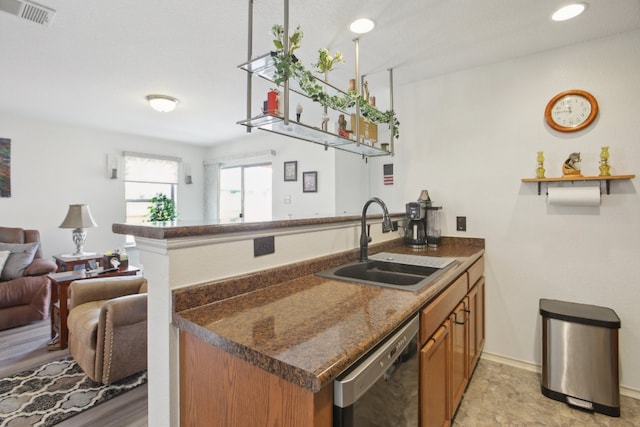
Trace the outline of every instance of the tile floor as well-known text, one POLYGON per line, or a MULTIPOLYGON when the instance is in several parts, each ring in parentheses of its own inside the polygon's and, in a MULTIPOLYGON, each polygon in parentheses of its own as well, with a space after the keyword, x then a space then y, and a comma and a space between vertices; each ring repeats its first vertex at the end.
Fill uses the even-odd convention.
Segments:
POLYGON ((479 363, 452 424, 457 427, 496 426, 553 426, 572 427, 609 426, 640 427, 640 401, 621 395, 621 414, 619 418, 574 409, 561 402, 543 396, 540 391, 540 374, 482 359, 479 363))

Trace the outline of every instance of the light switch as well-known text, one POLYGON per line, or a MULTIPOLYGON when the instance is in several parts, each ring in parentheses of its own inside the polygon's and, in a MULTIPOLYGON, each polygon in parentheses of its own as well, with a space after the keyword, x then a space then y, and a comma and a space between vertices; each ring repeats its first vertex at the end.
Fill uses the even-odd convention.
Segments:
POLYGON ((466 217, 464 216, 459 216, 457 217, 456 218, 456 230, 459 231, 466 231, 466 217))

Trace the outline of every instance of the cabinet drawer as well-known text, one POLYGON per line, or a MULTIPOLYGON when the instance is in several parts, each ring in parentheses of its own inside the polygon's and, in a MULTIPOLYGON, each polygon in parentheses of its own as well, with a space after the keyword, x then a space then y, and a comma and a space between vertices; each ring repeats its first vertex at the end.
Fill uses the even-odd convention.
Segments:
POLYGON ((434 300, 427 305, 421 312, 420 327, 420 340, 422 346, 425 343, 448 317, 449 315, 466 295, 468 285, 467 274, 463 274, 458 278, 449 287, 434 300))
POLYGON ((482 256, 467 270, 468 278, 469 279, 468 284, 469 290, 484 274, 484 257, 482 256))

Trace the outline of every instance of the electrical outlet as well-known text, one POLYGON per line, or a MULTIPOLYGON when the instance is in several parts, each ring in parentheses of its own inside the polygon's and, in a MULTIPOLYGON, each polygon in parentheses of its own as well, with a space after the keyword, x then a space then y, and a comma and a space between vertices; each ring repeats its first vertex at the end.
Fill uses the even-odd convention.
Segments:
POLYGON ((392 221, 392 231, 397 231, 398 229, 398 221, 396 220, 397 221, 392 221))
POLYGON ((264 255, 271 254, 275 252, 275 247, 274 236, 268 236, 266 237, 254 238, 254 257, 256 257, 264 255))
POLYGON ((466 217, 464 216, 459 216, 457 217, 456 218, 456 230, 459 231, 466 231, 466 217))

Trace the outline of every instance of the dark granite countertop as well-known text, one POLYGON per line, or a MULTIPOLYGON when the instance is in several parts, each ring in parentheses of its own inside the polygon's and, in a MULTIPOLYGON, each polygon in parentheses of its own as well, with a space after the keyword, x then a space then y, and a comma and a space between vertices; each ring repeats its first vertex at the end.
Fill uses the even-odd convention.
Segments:
POLYGON ((174 290, 174 323, 179 329, 189 333, 208 343, 311 391, 317 392, 419 310, 484 254, 484 239, 443 238, 443 246, 437 249, 411 249, 396 241, 385 246, 371 248, 371 253, 381 251, 456 258, 460 262, 431 285, 419 292, 412 292, 344 282, 317 277, 312 273, 355 259, 355 251, 302 263, 292 267, 282 267, 245 276, 174 290), (252 290, 252 284, 262 284, 252 290))
MULTIPOLYGON (((113 233, 155 239, 166 239, 184 237, 207 236, 235 233, 253 232, 274 229, 289 229, 297 227, 303 227, 335 224, 360 221, 362 215, 343 215, 341 216, 319 217, 295 219, 284 219, 268 221, 248 222, 228 222, 206 223, 199 221, 181 221, 153 222, 140 224, 120 223, 111 224, 113 233)), ((390 217, 395 220, 405 218, 405 213, 389 213, 390 217)), ((382 214, 369 214, 366 219, 382 219, 382 214)))

